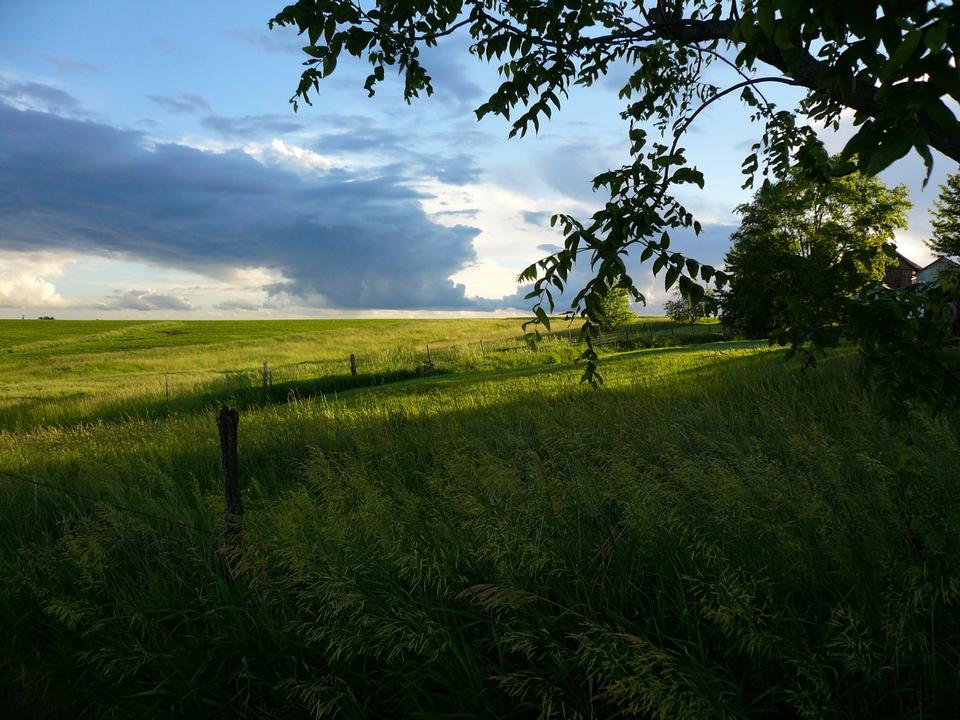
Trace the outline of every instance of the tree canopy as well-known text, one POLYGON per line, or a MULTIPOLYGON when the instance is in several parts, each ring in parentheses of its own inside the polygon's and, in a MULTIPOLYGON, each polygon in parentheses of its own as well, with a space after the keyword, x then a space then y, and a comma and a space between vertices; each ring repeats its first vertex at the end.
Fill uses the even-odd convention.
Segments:
POLYGON ((736 208, 742 219, 724 263, 731 280, 722 297, 723 321, 751 335, 763 335, 772 330, 803 328, 808 333, 837 322, 840 318, 842 301, 862 291, 867 285, 881 280, 893 254, 886 251, 896 229, 906 227, 906 214, 910 204, 905 186, 887 188, 879 179, 856 172, 846 176, 814 181, 795 169, 784 181, 766 184, 756 192, 752 201, 736 208))
POLYGON ((687 323, 693 325, 703 318, 716 315, 717 309, 716 300, 712 292, 708 292, 701 300, 695 301, 678 293, 664 303, 664 312, 671 319, 678 323, 687 323))
POLYGON ((933 236, 928 244, 938 254, 946 256, 960 256, 960 173, 956 173, 949 176, 944 184, 940 186, 940 194, 935 204, 932 222, 933 230, 933 236))
POLYGON ((626 324, 635 319, 635 315, 630 308, 630 296, 625 288, 615 287, 610 290, 602 300, 595 321, 601 331, 605 332, 614 330, 626 324))
MULTIPOLYGON (((307 38, 305 67, 291 102, 308 102, 346 54, 369 62, 371 70, 364 87, 372 95, 390 67, 402 76, 406 101, 433 92, 430 70, 421 63, 421 50, 459 31, 469 35, 474 56, 498 64, 502 82, 476 110, 477 116, 500 115, 511 123, 510 135, 524 135, 560 108, 572 85, 591 86, 617 62, 627 62, 633 71, 620 91, 623 118, 629 121, 630 156, 623 165, 596 176, 593 186, 608 198, 590 219, 557 214, 551 221, 564 232, 564 248, 522 271, 519 280, 532 283, 536 321, 549 324, 556 291, 565 289, 574 263, 586 254, 594 275, 573 298, 570 311, 585 316, 584 333, 590 339, 602 298, 615 285, 629 290, 638 301, 643 299, 628 271, 624 254, 634 247, 665 284, 696 300, 704 295, 703 282, 724 286, 726 274, 672 249, 670 233, 684 227, 700 232, 700 225, 674 192, 679 185, 704 185, 703 174, 687 159, 682 138, 704 109, 728 96, 738 96, 746 113, 762 128, 743 165, 748 187, 756 176, 783 178, 793 165, 820 179, 857 169, 873 175, 913 150, 932 168, 934 149, 960 162, 960 127, 954 105, 960 98, 960 75, 955 58, 960 44, 960 10, 952 2, 900 0, 837 3, 832 0, 585 0, 379 0, 365 7, 356 0, 299 0, 276 14, 270 25, 293 25, 307 38), (842 111, 850 109, 855 130, 835 163, 827 154, 813 127, 818 124, 838 129, 842 111), (806 94, 797 108, 779 108, 763 94, 763 86, 774 83, 796 86, 806 94), (724 87, 714 83, 707 71, 718 64, 729 68, 737 79, 724 87)), ((586 378, 592 377, 595 354, 588 342, 586 378)))

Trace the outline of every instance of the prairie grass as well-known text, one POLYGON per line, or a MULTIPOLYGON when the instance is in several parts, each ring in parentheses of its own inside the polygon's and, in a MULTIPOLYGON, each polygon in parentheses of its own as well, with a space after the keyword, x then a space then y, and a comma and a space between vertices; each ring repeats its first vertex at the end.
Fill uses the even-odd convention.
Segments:
MULTIPOLYGON (((948 717, 960 704, 960 524, 958 417, 911 411, 900 419, 883 416, 857 383, 855 358, 839 351, 805 374, 766 346, 744 342, 642 350, 606 356, 600 391, 578 384, 580 368, 560 353, 492 366, 466 358, 437 375, 423 374, 372 387, 251 399, 241 414, 241 460, 246 510, 242 552, 228 574, 217 556, 221 502, 213 411, 220 398, 159 413, 133 410, 142 397, 132 390, 126 414, 98 419, 98 403, 81 404, 60 424, 37 420, 0 433, 0 469, 27 480, 0 480, 0 619, 0 691, 13 715, 35 717, 622 717, 948 717), (30 479, 86 495, 82 498, 31 485, 30 479), (114 503, 159 516, 127 514, 114 503)), ((484 325, 455 332, 491 336, 484 325)))

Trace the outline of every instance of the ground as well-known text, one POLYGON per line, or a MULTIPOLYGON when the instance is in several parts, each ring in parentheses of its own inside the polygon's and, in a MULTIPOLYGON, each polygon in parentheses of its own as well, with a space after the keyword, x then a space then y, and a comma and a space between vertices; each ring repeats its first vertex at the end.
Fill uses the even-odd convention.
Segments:
POLYGON ((520 340, 519 320, 491 321, 316 321, 241 323, 0 322, 0 483, 0 570, 7 579, 0 591, 0 695, 14 698, 20 715, 275 717, 481 717, 944 716, 960 701, 960 519, 958 418, 915 409, 892 417, 861 384, 854 355, 840 350, 806 373, 764 343, 727 341, 705 326, 688 332, 702 344, 636 349, 678 340, 663 320, 647 320, 603 353, 601 390, 583 386, 565 330, 533 347, 520 340), (243 544, 223 554, 215 409, 224 401, 240 407, 240 459, 245 508, 243 544), (349 353, 360 358, 360 378, 349 377, 349 353), (262 387, 263 359, 274 373, 262 387))

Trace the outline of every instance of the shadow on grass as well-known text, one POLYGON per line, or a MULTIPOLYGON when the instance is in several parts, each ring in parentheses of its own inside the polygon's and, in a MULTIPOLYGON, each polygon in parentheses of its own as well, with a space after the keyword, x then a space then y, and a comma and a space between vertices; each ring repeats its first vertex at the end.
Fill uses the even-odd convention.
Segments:
POLYGON ((78 399, 86 396, 76 393, 55 397, 38 397, 18 400, 16 405, 5 411, 0 410, 0 429, 13 432, 24 431, 47 425, 68 428, 91 422, 120 422, 134 418, 150 420, 177 414, 199 412, 218 405, 228 404, 241 409, 337 394, 352 390, 365 389, 421 378, 445 374, 451 371, 425 364, 413 369, 402 369, 389 372, 352 375, 344 374, 275 382, 266 387, 252 385, 246 375, 228 376, 196 392, 178 392, 170 398, 137 396, 128 400, 98 405, 94 419, 80 409, 74 417, 67 415, 49 423, 30 421, 32 413, 46 405, 67 399, 78 399))

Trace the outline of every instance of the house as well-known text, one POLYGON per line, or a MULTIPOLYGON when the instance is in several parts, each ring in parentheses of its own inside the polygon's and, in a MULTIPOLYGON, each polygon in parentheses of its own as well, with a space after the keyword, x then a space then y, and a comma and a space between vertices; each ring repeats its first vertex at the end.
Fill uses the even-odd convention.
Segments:
POLYGON ((898 252, 897 251, 896 256, 897 263, 889 266, 886 271, 884 279, 884 285, 889 288, 894 289, 902 289, 911 286, 917 282, 917 273, 923 268, 898 252))
POLYGON ((959 267, 958 263, 946 257, 941 256, 929 264, 918 271, 916 281, 918 283, 928 283, 935 282, 941 273, 948 270, 953 270, 959 267))

